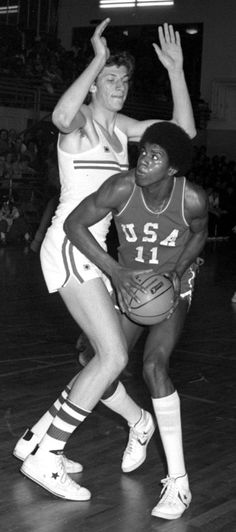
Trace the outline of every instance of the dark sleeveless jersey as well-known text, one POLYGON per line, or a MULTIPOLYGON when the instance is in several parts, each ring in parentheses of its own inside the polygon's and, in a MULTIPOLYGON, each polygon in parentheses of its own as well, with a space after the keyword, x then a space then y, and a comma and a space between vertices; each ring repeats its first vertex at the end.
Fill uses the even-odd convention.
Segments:
POLYGON ((132 193, 124 208, 114 218, 115 223, 117 230, 120 244, 118 250, 119 263, 124 266, 130 267, 134 269, 145 269, 150 268, 161 272, 173 270, 176 263, 190 237, 190 233, 189 226, 184 216, 184 194, 186 179, 183 177, 174 179, 172 191, 168 203, 163 210, 158 213, 153 212, 146 204, 143 195, 142 188, 135 185, 132 193))

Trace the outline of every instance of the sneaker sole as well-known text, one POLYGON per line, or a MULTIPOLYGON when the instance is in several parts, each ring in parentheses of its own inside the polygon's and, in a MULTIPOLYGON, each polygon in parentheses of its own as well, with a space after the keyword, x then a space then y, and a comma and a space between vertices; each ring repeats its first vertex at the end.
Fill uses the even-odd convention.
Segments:
POLYGON ((152 516, 168 520, 174 520, 180 518, 183 514, 184 512, 178 514, 178 515, 168 514, 162 514, 162 512, 158 511, 155 512, 154 509, 151 513, 152 516))
POLYGON ((154 425, 147 441, 146 446, 146 453, 143 459, 138 462, 135 466, 132 466, 128 468, 122 469, 124 468, 121 468, 124 473, 129 473, 136 470, 138 468, 145 462, 147 455, 147 447, 155 431, 156 427, 155 425, 154 425))
POLYGON ((72 501, 77 502, 81 502, 90 500, 91 496, 91 494, 88 494, 88 495, 84 497, 79 499, 77 498, 69 498, 62 494, 58 493, 51 489, 46 485, 45 485, 43 481, 41 481, 33 476, 23 465, 20 470, 21 473, 32 481, 36 483, 54 495, 63 499, 72 501))
POLYGON ((24 461, 27 457, 29 455, 24 456, 18 453, 17 451, 13 450, 13 453, 12 453, 14 457, 21 461, 24 461))

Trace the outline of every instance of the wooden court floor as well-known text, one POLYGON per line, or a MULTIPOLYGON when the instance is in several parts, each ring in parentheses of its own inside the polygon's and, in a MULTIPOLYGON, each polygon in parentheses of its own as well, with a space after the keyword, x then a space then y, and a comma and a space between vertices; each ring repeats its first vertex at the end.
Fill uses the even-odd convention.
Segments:
MULTIPOLYGON (((58 499, 19 474, 20 463, 12 456, 12 450, 17 440, 27 426, 31 426, 51 404, 64 386, 78 369, 75 352, 75 343, 79 332, 57 294, 48 296, 40 270, 39 257, 20 245, 14 247, 0 248, 0 277, 1 309, 0 332, 0 411, 1 419, 0 430, 1 452, 0 531, 5 532, 170 532, 236 532, 236 305, 231 304, 231 297, 236 288, 236 247, 234 241, 208 242, 203 254, 205 262, 200 271, 192 304, 181 339, 172 356, 171 373, 181 399, 185 454, 193 498, 190 509, 178 521, 166 521, 150 516, 151 509, 156 504, 160 489, 160 481, 165 475, 165 466, 157 430, 150 444, 146 462, 136 472, 126 475, 121 473, 120 464, 127 437, 127 427, 121 418, 99 405, 85 423, 73 434, 67 446, 67 455, 82 462, 85 470, 74 479, 91 489, 93 497, 90 502, 78 503, 58 499)), ((132 396, 144 407, 151 408, 149 397, 141 376, 142 340, 131 355, 127 372, 121 377, 132 396)))

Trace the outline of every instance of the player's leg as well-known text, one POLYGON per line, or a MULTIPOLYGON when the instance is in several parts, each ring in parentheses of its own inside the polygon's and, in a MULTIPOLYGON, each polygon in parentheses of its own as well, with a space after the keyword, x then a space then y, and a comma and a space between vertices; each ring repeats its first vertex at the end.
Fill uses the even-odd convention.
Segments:
MULTIPOLYGON (((124 451, 121 465, 122 471, 127 473, 135 470, 145 461, 147 452, 147 446, 155 430, 155 425, 152 417, 150 413, 142 409, 127 393, 125 387, 121 381, 117 380, 104 392, 102 399, 103 404, 113 411, 119 414, 127 421, 129 428, 129 433, 128 442, 124 451)), ((121 315, 119 312, 122 328, 126 338, 129 352, 131 352, 137 342, 143 331, 143 327, 134 323, 127 319, 125 315, 121 315)), ((77 344, 78 350, 81 350, 79 359, 82 365, 86 365, 94 355, 92 347, 83 332, 77 344)))
POLYGON ((154 410, 166 458, 168 471, 167 478, 162 481, 164 485, 159 502, 152 511, 152 515, 168 519, 175 519, 181 516, 191 502, 191 494, 189 488, 188 478, 186 473, 183 449, 180 404, 179 396, 169 376, 169 361, 172 352, 182 331, 188 308, 188 299, 180 299, 179 305, 170 319, 151 327, 146 341, 144 353, 144 369, 143 367, 144 378, 150 391, 154 410))
POLYGON ((127 361, 126 342, 122 332, 119 320, 113 306, 109 295, 101 279, 97 278, 81 284, 72 276, 66 286, 59 291, 68 309, 80 327, 85 331, 95 351, 95 356, 91 361, 76 377, 69 395, 36 450, 24 462, 21 471, 50 491, 61 497, 76 500, 84 500, 90 497, 88 490, 82 489, 67 476, 61 458, 66 443, 73 432, 86 418, 98 401, 105 390, 121 372, 127 361), (101 313, 103 317, 104 328, 101 328, 101 313), (56 473, 55 478, 51 475, 56 467, 56 473))
MULTIPOLYGON (((105 405, 113 411, 119 414, 128 422, 129 432, 128 442, 123 455, 121 467, 123 472, 128 473, 135 470, 145 461, 147 452, 147 447, 155 429, 155 424, 151 414, 140 407, 127 393, 124 385, 120 381, 114 384, 107 390, 103 396, 102 401, 105 405)), ((125 335, 129 352, 131 352, 143 332, 143 327, 132 322, 123 314, 120 317, 123 331, 125 335)))
MULTIPOLYGON (((13 451, 13 455, 20 460, 24 461, 27 457, 35 448, 40 442, 45 434, 67 398, 71 389, 73 382, 76 377, 74 377, 67 385, 60 395, 56 400, 51 406, 31 428, 27 428, 23 435, 17 442, 15 446, 13 451)), ((83 471, 83 466, 79 463, 68 459, 65 455, 63 456, 65 468, 68 473, 77 473, 83 471)))

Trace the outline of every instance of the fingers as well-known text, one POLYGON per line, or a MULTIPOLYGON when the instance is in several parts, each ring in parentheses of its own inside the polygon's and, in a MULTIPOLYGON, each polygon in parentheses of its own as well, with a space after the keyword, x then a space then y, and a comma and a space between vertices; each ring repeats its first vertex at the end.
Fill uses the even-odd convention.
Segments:
POLYGON ((165 44, 165 40, 163 28, 164 27, 160 26, 159 25, 158 30, 159 39, 161 47, 163 47, 165 44))
POLYGON ((180 36, 178 31, 175 31, 172 25, 168 25, 166 22, 163 26, 159 26, 158 28, 159 40, 162 48, 164 45, 172 43, 179 45, 180 45, 180 36))
POLYGON ((179 46, 181 46, 181 42, 180 35, 178 31, 176 31, 175 34, 176 40, 176 44, 179 46))
POLYGON ((162 52, 161 48, 155 43, 152 43, 152 45, 158 57, 160 58, 160 56, 162 52))
POLYGON ((94 34, 95 35, 99 36, 100 37, 110 22, 111 19, 109 18, 107 18, 101 22, 96 28, 94 34))
POLYGON ((165 37, 167 42, 175 42, 175 33, 172 25, 165 24, 164 26, 165 32, 165 37))

